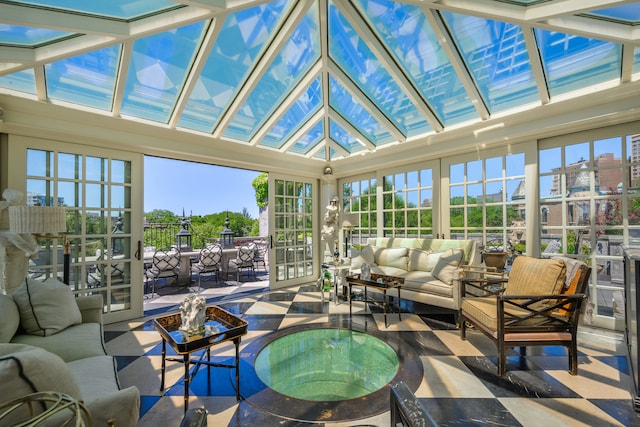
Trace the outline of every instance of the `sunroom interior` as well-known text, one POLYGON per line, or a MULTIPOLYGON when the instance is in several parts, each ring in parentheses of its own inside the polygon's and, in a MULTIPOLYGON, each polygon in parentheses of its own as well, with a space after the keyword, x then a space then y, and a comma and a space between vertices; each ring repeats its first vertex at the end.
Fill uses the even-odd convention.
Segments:
MULTIPOLYGON (((143 156, 148 155, 268 172, 270 179, 269 234, 274 240, 270 286, 274 288, 316 280, 324 254, 319 231, 325 204, 337 195, 341 211, 358 215, 358 225, 349 232, 353 248, 372 236, 476 239, 482 245, 495 238, 513 242, 518 252, 535 257, 547 253, 568 253, 599 267, 590 284, 595 326, 620 330, 623 322, 615 316, 615 303, 621 303, 623 246, 640 237, 638 185, 640 166, 640 3, 632 1, 528 0, 497 1, 275 0, 115 1, 77 4, 61 0, 0 1, 0 187, 22 189, 29 203, 63 204, 72 214, 67 235, 73 247, 72 288, 79 294, 87 291, 87 268, 96 261, 86 247, 110 249, 114 220, 124 219, 118 238, 124 239, 127 281, 102 283, 107 319, 117 321, 142 315, 142 263, 135 254, 142 234, 143 156), (311 258, 284 256, 296 246, 310 247, 311 258), (88 228, 88 218, 101 218, 98 229, 88 228)), ((55 275, 62 263, 54 241, 46 241, 49 253, 39 266, 55 275)), ((181 179, 167 170, 166 180, 181 179)), ((215 185, 206 191, 215 198, 215 185)))

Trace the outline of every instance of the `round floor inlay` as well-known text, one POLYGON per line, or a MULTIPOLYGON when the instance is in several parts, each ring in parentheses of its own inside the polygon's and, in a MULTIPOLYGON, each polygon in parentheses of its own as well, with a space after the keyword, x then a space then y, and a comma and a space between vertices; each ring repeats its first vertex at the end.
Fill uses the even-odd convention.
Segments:
POLYGON ((390 382, 398 372, 399 364, 398 357, 393 349, 383 341, 370 335, 347 329, 330 328, 309 330, 292 333, 279 338, 266 345, 258 354, 255 360, 255 370, 258 377, 269 387, 282 394, 293 398, 317 401, 334 401, 357 398, 375 392, 390 382))

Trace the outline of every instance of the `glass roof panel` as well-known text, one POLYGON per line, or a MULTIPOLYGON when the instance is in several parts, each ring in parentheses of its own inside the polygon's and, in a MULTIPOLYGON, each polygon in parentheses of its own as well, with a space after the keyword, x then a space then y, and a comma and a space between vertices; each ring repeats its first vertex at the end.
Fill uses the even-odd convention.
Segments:
POLYGON ((640 71, 640 47, 636 47, 634 52, 634 58, 633 73, 639 73, 640 71))
POLYGON ((452 66, 420 7, 383 0, 359 0, 360 5, 378 33, 416 85, 442 122, 449 125, 477 118, 477 113, 466 91, 457 77, 452 66))
POLYGON ((56 41, 74 35, 74 33, 55 30, 14 25, 0 23, 0 44, 7 45, 30 47, 35 47, 56 41))
POLYGON ((585 14, 585 15, 605 18, 614 21, 627 24, 636 25, 640 22, 640 3, 633 3, 635 4, 622 5, 614 7, 595 10, 585 14))
POLYGON ((394 139, 390 132, 380 125, 378 121, 352 97, 350 93, 331 75, 329 80, 330 90, 330 99, 329 103, 341 116, 347 120, 369 140, 377 146, 392 142, 394 139))
POLYGON ((331 118, 329 121, 330 135, 332 140, 337 143, 350 153, 355 153, 364 150, 365 148, 362 143, 355 138, 348 132, 342 127, 333 120, 331 118))
POLYGON ((620 78, 621 68, 621 45, 613 43, 579 36, 539 29, 535 29, 535 34, 546 74, 550 92, 552 96, 587 87, 595 84, 620 78))
POLYGON ((259 143, 259 145, 276 148, 280 148, 291 136, 304 123, 322 107, 322 96, 321 77, 318 77, 296 101, 291 106, 281 119, 275 124, 259 143))
MULTIPOLYGON (((306 133, 299 141, 295 143, 289 151, 300 154, 306 154, 325 138, 324 130, 323 121, 321 120, 306 133)), ((324 153, 324 150, 318 150, 323 153, 324 153)))
POLYGON ((27 69, 4 76, 0 76, 0 87, 23 92, 34 94, 36 93, 35 80, 34 73, 33 69, 27 69))
POLYGON ((432 129, 415 107, 358 34, 338 10, 334 3, 329 2, 329 48, 331 57, 378 106, 406 137, 428 132, 432 129))
POLYGON ((84 14, 97 15, 127 20, 182 6, 170 1, 162 0, 120 0, 98 1, 58 0, 23 0, 20 2, 52 9, 60 9, 84 14))
POLYGON ((174 106, 175 102, 184 82, 202 38, 205 21, 192 24, 136 40, 133 46, 133 52, 124 90, 123 101, 121 110, 122 114, 167 123, 174 106))
POLYGON ((494 113, 532 102, 539 101, 539 97, 521 28, 513 24, 449 12, 442 12, 443 16, 457 45, 461 52, 478 88, 491 112, 494 113))
POLYGON ((116 76, 120 57, 120 44, 51 63, 45 65, 45 75, 48 98, 62 100, 77 104, 84 105, 104 110, 111 110, 116 76))
POLYGON ((224 132, 224 136, 248 142, 282 100, 296 85, 313 64, 319 59, 320 53, 318 18, 318 7, 311 7, 268 69, 224 132))
POLYGON ((210 133, 213 129, 223 111, 230 103, 242 82, 262 51, 265 44, 284 15, 283 11, 288 4, 288 0, 279 0, 245 10, 240 10, 230 15, 226 19, 199 78, 179 121, 178 126, 210 133))

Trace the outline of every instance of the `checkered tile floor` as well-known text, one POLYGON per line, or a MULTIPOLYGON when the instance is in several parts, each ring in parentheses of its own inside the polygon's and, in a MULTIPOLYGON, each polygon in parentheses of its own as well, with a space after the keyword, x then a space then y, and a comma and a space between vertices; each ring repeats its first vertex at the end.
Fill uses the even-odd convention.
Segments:
MULTIPOLYGON (((632 426, 640 424, 640 419, 634 411, 629 390, 629 377, 622 336, 599 330, 585 329, 580 331, 579 348, 579 376, 568 375, 566 350, 559 347, 529 348, 526 360, 521 360, 515 350, 509 359, 507 377, 496 377, 496 351, 492 343, 478 332, 470 331, 467 342, 460 339, 450 312, 408 301, 403 301, 401 321, 396 313, 389 315, 389 325, 385 329, 383 316, 379 307, 357 303, 350 323, 349 304, 324 301, 314 285, 267 292, 262 285, 243 284, 208 295, 210 304, 215 304, 248 320, 249 328, 241 343, 241 393, 247 381, 252 382, 251 367, 243 366, 247 351, 251 351, 271 334, 309 324, 329 325, 374 333, 390 343, 406 358, 419 360, 421 378, 412 390, 439 425, 472 425, 485 424, 506 426, 575 425, 602 426, 609 425, 632 426)), ((105 341, 109 353, 117 356, 120 380, 123 387, 137 385, 142 395, 140 426, 178 426, 183 414, 183 371, 181 363, 168 363, 165 392, 160 392, 161 339, 150 321, 157 314, 176 310, 177 306, 159 304, 142 319, 105 326, 105 341)), ((236 402, 233 369, 212 368, 209 376, 203 366, 190 385, 190 407, 205 407, 209 413, 208 426, 284 426, 317 425, 339 426, 358 425, 390 426, 388 399, 373 403, 365 399, 354 399, 348 403, 350 418, 343 420, 330 417, 310 419, 280 394, 254 404, 251 396, 244 395, 245 400, 236 402)), ((213 348, 212 360, 228 363, 233 360, 234 350, 232 343, 213 348)))

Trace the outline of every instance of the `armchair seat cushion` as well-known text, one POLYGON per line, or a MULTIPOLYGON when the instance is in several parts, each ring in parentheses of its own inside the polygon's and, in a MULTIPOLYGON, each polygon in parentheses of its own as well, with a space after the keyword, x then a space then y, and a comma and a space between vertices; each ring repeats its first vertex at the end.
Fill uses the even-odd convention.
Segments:
MULTIPOLYGON (((497 304, 497 297, 476 297, 474 298, 465 298, 462 303, 461 309, 464 311, 466 316, 471 317, 485 327, 496 332, 498 327, 497 304)), ((532 312, 515 306, 506 307, 510 304, 505 304, 505 318, 508 319, 511 317, 523 318, 532 312)), ((538 317, 533 317, 527 320, 518 321, 518 326, 533 326, 539 324, 542 318, 538 317)))

